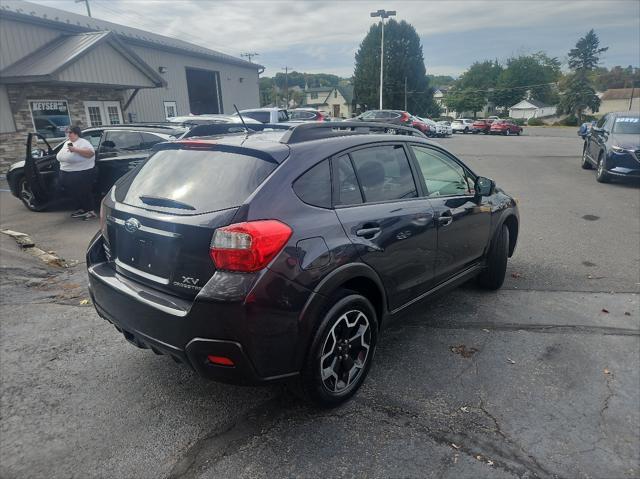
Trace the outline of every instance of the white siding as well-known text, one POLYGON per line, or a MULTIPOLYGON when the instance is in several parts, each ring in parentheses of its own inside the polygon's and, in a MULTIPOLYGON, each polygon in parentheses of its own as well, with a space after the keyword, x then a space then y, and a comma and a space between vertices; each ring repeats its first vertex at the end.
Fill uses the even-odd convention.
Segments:
POLYGON ((10 108, 9 98, 7 92, 5 85, 0 85, 0 133, 11 133, 16 131, 15 125, 12 112, 10 108))
POLYGON ((14 21, 0 18, 0 70, 1 70, 43 46, 62 34, 62 32, 54 29, 35 26, 27 23, 14 21))
POLYGON ((124 85, 154 87, 153 82, 109 44, 104 43, 94 48, 57 75, 61 81, 107 85, 124 85))
POLYGON ((222 63, 187 55, 161 51, 157 49, 128 44, 128 46, 157 72, 159 66, 167 67, 167 72, 161 75, 168 83, 167 87, 163 87, 152 89, 140 90, 125 113, 136 113, 136 121, 164 121, 163 101, 176 101, 178 115, 188 115, 190 111, 186 78, 186 67, 190 67, 216 71, 220 73, 223 113, 229 114, 234 112, 233 106, 234 102, 240 109, 255 108, 259 106, 258 74, 256 69, 222 63))

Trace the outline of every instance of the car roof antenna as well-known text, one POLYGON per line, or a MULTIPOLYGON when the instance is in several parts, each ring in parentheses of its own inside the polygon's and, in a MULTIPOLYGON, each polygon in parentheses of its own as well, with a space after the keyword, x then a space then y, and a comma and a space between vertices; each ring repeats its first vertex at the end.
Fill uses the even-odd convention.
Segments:
POLYGON ((246 132, 248 133, 253 131, 248 128, 241 114, 236 105, 237 104, 233 104, 233 106, 241 121, 244 127, 246 132))

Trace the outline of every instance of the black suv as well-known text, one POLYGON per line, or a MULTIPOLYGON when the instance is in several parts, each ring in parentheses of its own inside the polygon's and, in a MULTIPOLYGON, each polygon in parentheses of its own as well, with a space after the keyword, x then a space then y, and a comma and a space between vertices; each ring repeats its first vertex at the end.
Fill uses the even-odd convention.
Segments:
POLYGON ((477 276, 481 286, 495 290, 503 284, 508 257, 514 253, 519 223, 517 203, 490 180, 476 175, 456 157, 429 141, 417 130, 394 125, 395 135, 370 133, 388 126, 377 123, 327 122, 301 124, 289 130, 180 140, 155 146, 158 152, 115 184, 101 205, 101 231, 93 238, 86 254, 91 296, 99 315, 111 322, 133 345, 171 356, 209 378, 232 383, 254 383, 293 378, 309 398, 325 406, 337 405, 353 395, 368 374, 381 326, 411 304, 477 276))
MULTIPOLYGON (((96 151, 96 163, 97 177, 94 189, 95 196, 100 199, 122 175, 133 169, 151 153, 151 148, 156 144, 184 135, 189 130, 179 125, 145 124, 125 124, 84 129, 81 136, 92 144, 96 151)), ((25 159, 11 165, 6 176, 12 194, 21 200, 26 207, 33 211, 40 211, 45 209, 52 203, 67 195, 58 187, 59 165, 56 156, 67 140, 52 147, 45 137, 37 133, 29 133, 27 137, 25 159), (39 139, 46 148, 33 150, 34 138, 39 139)))
POLYGON ((631 178, 640 179, 640 114, 636 112, 616 112, 604 115, 586 135, 584 145, 581 165, 583 169, 589 169, 596 168, 596 180, 603 183, 608 182, 615 178, 631 178))

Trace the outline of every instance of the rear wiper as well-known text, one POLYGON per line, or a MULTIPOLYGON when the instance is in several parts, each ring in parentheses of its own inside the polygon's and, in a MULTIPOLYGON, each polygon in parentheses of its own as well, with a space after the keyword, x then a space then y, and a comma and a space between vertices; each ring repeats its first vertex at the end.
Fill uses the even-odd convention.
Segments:
POLYGON ((149 196, 143 195, 138 198, 144 203, 153 206, 181 209, 190 210, 195 210, 196 208, 188 204, 181 202, 168 198, 149 196))

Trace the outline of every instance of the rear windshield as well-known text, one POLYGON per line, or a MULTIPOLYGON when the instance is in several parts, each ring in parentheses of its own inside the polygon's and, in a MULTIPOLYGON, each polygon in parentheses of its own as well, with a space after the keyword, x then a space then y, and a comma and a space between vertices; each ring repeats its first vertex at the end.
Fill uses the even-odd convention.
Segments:
POLYGON ((315 112, 309 111, 291 111, 289 115, 290 119, 294 120, 305 119, 314 119, 316 116, 315 112))
POLYGON ((244 118, 251 118, 261 122, 262 123, 270 123, 271 119, 271 117, 270 112, 266 111, 261 111, 257 112, 242 112, 243 119, 244 118))
POLYGON ((176 214, 198 214, 225 209, 241 205, 276 167, 277 163, 247 155, 220 151, 164 150, 158 152, 148 159, 132 179, 123 202, 133 206, 160 211, 169 211, 176 214))
POLYGON ((616 117, 613 129, 613 133, 626 134, 640 134, 640 117, 616 117))

